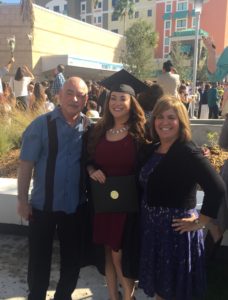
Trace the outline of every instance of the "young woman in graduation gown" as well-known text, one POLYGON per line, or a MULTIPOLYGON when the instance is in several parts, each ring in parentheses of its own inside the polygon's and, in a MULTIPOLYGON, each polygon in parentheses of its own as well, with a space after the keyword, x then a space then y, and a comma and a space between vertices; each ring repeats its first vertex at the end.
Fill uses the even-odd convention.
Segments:
MULTIPOLYGON (((140 145, 146 142, 144 136, 144 131, 145 119, 143 111, 135 97, 135 92, 131 86, 119 83, 111 87, 107 86, 111 89, 106 105, 102 119, 97 122, 91 131, 88 140, 88 152, 91 159, 87 168, 90 179, 105 184, 106 178, 110 176, 128 176, 136 173, 136 159, 140 145)), ((105 273, 110 300, 117 300, 122 299, 126 300, 135 299, 134 294, 134 282, 138 275, 139 239, 139 212, 109 212, 95 213, 93 238, 95 243, 105 246, 105 273), (123 299, 118 289, 119 282, 123 290, 123 299)))

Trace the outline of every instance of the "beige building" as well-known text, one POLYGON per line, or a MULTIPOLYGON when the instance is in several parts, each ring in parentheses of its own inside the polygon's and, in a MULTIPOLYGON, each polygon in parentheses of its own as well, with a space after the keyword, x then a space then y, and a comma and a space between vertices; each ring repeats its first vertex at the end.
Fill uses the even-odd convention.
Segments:
MULTIPOLYGON (((80 20, 87 23, 121 34, 135 22, 141 19, 145 20, 153 25, 155 24, 156 0, 135 0, 134 9, 134 13, 132 17, 126 16, 125 18, 121 18, 115 19, 113 16, 114 6, 118 0, 98 0, 98 1, 95 7, 94 5, 95 0, 67 0, 67 9, 64 13, 68 14, 67 15, 80 20)), ((66 0, 51 0, 52 8, 48 4, 49 0, 35 0, 35 3, 42 6, 48 7, 51 9, 61 11, 61 7, 65 4, 62 2, 66 0)))
POLYGON ((109 75, 116 71, 122 69, 122 64, 119 63, 119 59, 124 48, 124 38, 120 35, 91 25, 55 12, 46 9, 37 5, 33 5, 35 20, 33 30, 27 20, 23 22, 19 5, 10 5, 0 4, 0 65, 4 65, 9 60, 10 54, 9 48, 6 39, 14 35, 16 40, 15 53, 15 64, 11 75, 14 73, 17 67, 26 64, 32 69, 37 78, 48 78, 52 77, 52 71, 58 63, 63 63, 66 67, 66 76, 75 75, 81 76, 86 79, 92 79, 97 80, 109 75))

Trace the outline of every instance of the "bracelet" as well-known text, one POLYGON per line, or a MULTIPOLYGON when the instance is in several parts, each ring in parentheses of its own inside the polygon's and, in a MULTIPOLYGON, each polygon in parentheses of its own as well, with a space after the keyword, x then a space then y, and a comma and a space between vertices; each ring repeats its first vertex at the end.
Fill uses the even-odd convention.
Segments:
POLYGON ((199 218, 198 218, 194 220, 193 223, 199 226, 200 226, 201 229, 205 229, 205 225, 204 225, 200 222, 199 218))

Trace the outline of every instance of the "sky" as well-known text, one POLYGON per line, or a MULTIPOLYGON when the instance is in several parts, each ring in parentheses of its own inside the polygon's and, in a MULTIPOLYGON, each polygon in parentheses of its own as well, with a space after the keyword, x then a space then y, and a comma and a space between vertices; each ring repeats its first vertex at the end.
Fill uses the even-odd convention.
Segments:
POLYGON ((1 0, 2 3, 18 3, 21 1, 19 0, 1 0))

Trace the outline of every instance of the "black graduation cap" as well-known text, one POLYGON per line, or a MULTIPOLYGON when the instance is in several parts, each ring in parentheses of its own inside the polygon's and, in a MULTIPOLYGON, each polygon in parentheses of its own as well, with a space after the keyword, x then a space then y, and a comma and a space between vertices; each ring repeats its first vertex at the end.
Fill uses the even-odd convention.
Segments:
POLYGON ((111 91, 128 93, 129 94, 133 96, 141 92, 142 92, 149 87, 148 86, 124 69, 122 69, 109 77, 101 81, 100 84, 105 87, 111 91))

